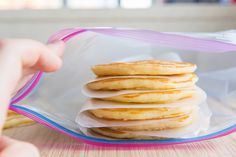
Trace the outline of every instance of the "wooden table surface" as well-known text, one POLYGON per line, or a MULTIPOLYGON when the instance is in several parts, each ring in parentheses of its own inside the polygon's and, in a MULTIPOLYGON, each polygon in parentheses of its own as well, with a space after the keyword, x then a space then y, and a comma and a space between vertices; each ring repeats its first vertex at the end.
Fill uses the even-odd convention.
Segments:
POLYGON ((42 157, 127 157, 177 157, 230 157, 236 156, 236 133, 227 136, 212 140, 194 143, 186 144, 171 146, 160 147, 140 148, 127 149, 121 148, 110 148, 94 146, 81 143, 68 136, 56 132, 46 127, 39 124, 35 124, 35 125, 10 129, 4 131, 4 134, 14 138, 30 142, 37 146, 39 148, 42 157))

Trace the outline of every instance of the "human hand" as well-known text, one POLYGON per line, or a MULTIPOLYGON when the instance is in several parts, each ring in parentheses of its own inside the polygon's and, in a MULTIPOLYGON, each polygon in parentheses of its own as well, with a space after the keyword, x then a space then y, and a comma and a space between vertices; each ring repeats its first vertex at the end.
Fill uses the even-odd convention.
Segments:
MULTIPOLYGON (((22 156, 39 156, 37 150, 30 144, 23 142, 19 142, 15 140, 7 138, 2 136, 2 129, 5 119, 10 99, 33 75, 36 72, 40 70, 47 72, 51 72, 55 71, 59 69, 62 63, 61 56, 64 50, 64 44, 61 40, 52 44, 46 45, 39 42, 27 39, 5 39, 0 41, 0 101, 1 105, 0 106, 0 156, 10 157, 13 152, 23 152, 25 149, 25 154, 23 153, 22 156), (15 149, 20 146, 22 146, 20 151, 15 149)), ((20 157, 21 154, 17 153, 17 156, 20 157)))

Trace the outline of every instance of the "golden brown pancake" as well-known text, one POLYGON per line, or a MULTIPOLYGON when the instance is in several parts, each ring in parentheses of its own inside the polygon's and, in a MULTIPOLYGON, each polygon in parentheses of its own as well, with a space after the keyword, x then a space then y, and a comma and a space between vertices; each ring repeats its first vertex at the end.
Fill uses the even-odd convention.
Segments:
POLYGON ((90 114, 91 113, 98 118, 114 120, 123 120, 127 121, 132 120, 142 120, 159 119, 175 117, 188 114, 188 113, 192 112, 193 109, 195 109, 195 106, 189 105, 190 106, 185 106, 177 108, 170 107, 154 108, 128 108, 108 109, 102 109, 90 110, 90 114))
POLYGON ((194 86, 198 79, 196 75, 192 73, 188 74, 186 74, 176 75, 164 77, 157 78, 145 77, 146 76, 140 77, 131 77, 111 78, 105 78, 101 80, 94 81, 87 84, 87 87, 92 90, 160 90, 173 89, 189 87, 194 86))
POLYGON ((196 69, 196 65, 194 64, 189 63, 185 62, 163 61, 157 60, 142 60, 144 61, 126 62, 117 62, 106 64, 102 64, 96 65, 92 67, 92 71, 98 76, 120 76, 141 75, 152 76, 161 75, 173 75, 178 74, 193 73, 196 69))
POLYGON ((183 127, 188 125, 191 124, 196 117, 195 118, 192 112, 191 113, 185 114, 185 115, 173 118, 168 118, 168 120, 166 121, 160 121, 159 123, 153 124, 140 125, 134 126, 129 126, 111 127, 111 128, 116 130, 123 131, 155 131, 171 129, 183 127))
POLYGON ((33 120, 26 117, 22 115, 21 115, 9 110, 8 113, 7 118, 4 124, 4 127, 2 128, 6 129, 14 127, 24 126, 28 125, 33 124, 36 122, 34 121, 33 120))
POLYGON ((174 118, 169 119, 166 121, 160 122, 155 124, 151 124, 134 126, 129 126, 113 127, 91 128, 91 130, 101 135, 103 135, 109 137, 121 139, 167 139, 163 137, 157 137, 142 135, 135 134, 135 131, 157 131, 170 129, 174 129, 187 126, 188 125, 192 123, 195 119, 197 115, 196 111, 189 113, 184 116, 177 117, 173 119, 174 118), (133 131, 132 133, 128 132, 124 132, 127 131, 133 131))
POLYGON ((100 135, 102 135, 108 137, 120 139, 138 139, 136 140, 141 139, 139 140, 144 139, 142 140, 147 139, 166 139, 168 138, 158 137, 150 136, 140 135, 133 133, 129 133, 108 128, 102 127, 104 128, 91 128, 89 129, 96 133, 100 135))
POLYGON ((10 116, 19 115, 15 112, 10 110, 7 111, 7 116, 9 117, 10 116))
POLYGON ((187 98, 189 98, 196 94, 196 90, 194 89, 172 89, 174 90, 169 90, 163 91, 165 90, 155 91, 146 91, 142 92, 139 91, 132 93, 123 94, 111 97, 104 98, 100 98, 100 99, 105 100, 117 102, 132 103, 149 103, 164 104, 173 102, 187 98))

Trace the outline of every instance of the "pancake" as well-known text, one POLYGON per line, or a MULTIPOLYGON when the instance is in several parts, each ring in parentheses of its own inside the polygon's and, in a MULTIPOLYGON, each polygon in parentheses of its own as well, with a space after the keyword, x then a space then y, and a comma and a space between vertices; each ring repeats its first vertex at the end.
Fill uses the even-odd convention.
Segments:
POLYGON ((122 139, 166 139, 168 138, 160 137, 135 134, 135 131, 158 131, 163 130, 174 129, 187 126, 188 125, 192 123, 195 119, 197 115, 197 112, 192 112, 189 114, 187 114, 183 116, 177 117, 173 119, 169 119, 166 121, 160 122, 155 124, 151 124, 134 126, 130 126, 112 127, 108 127, 94 128, 90 128, 92 131, 97 133, 101 135, 113 138, 122 139), (128 131, 133 131, 132 133, 130 132, 125 132, 128 131))
POLYGON ((188 125, 192 123, 195 117, 194 116, 192 112, 191 113, 181 116, 173 118, 169 118, 169 119, 165 121, 161 121, 155 124, 138 125, 136 126, 129 126, 111 127, 111 128, 116 130, 123 131, 157 131, 171 129, 183 127, 188 125))
POLYGON ((15 127, 24 126, 28 125, 33 124, 36 122, 31 119, 24 116, 11 111, 7 113, 9 114, 8 115, 3 128, 6 129, 15 127))
POLYGON ((8 118, 9 116, 20 115, 15 112, 10 110, 9 110, 8 109, 7 114, 8 118))
POLYGON ((142 91, 118 95, 116 96, 104 98, 100 98, 100 99, 105 100, 117 102, 132 103, 149 103, 164 104, 173 102, 187 98, 189 98, 193 96, 196 92, 196 90, 194 89, 172 89, 174 90, 158 91, 146 91, 142 92, 142 91))
POLYGON ((117 62, 106 64, 102 64, 96 65, 92 67, 92 71, 98 76, 120 76, 141 75, 146 75, 150 76, 163 75, 173 75, 178 74, 193 73, 196 69, 196 65, 194 64, 189 63, 185 62, 163 61, 157 60, 141 60, 143 61, 127 62, 117 62))
POLYGON ((90 110, 89 112, 91 113, 98 118, 114 120, 122 120, 126 121, 133 120, 142 120, 159 119, 175 117, 188 114, 189 113, 195 108, 195 106, 189 105, 190 106, 185 106, 177 108, 173 108, 169 107, 170 108, 165 107, 161 108, 128 108, 108 109, 102 109, 90 110))
POLYGON ((171 89, 182 88, 194 86, 195 83, 197 82, 198 78, 195 74, 191 73, 189 74, 176 75, 165 77, 156 78, 144 77, 130 77, 110 78, 106 78, 88 83, 87 87, 92 90, 156 90, 161 89, 159 90, 171 89))
POLYGON ((120 139, 135 139, 139 140, 138 139, 142 140, 147 139, 145 140, 156 139, 166 139, 168 138, 158 137, 151 136, 139 135, 134 133, 130 133, 122 131, 115 130, 110 128, 106 128, 105 127, 101 128, 91 128, 89 129, 96 133, 100 135, 102 135, 108 137, 120 139))

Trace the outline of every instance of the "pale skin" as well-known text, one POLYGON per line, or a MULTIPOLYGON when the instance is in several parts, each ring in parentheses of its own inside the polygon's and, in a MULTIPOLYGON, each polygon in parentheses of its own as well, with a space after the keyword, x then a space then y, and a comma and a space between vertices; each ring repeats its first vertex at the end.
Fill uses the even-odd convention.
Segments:
POLYGON ((46 45, 36 41, 27 39, 2 39, 0 42, 0 157, 10 157, 14 156, 21 157, 40 157, 39 152, 37 148, 33 145, 29 143, 16 140, 10 138, 2 135, 2 130, 11 98, 30 78, 34 73, 40 70, 46 72, 53 72, 57 70, 61 67, 62 63, 61 57, 63 53, 64 49, 64 44, 62 41, 58 41, 51 44, 46 45))

